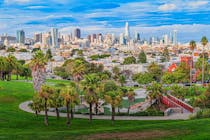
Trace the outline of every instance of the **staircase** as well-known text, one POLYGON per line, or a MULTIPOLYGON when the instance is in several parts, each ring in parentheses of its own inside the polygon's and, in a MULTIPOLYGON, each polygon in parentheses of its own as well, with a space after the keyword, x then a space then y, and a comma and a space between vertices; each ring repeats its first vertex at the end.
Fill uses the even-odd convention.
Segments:
POLYGON ((169 108, 181 108, 183 113, 187 113, 189 112, 193 113, 194 111, 193 107, 179 99, 169 94, 167 96, 163 96, 161 99, 161 102, 169 108))

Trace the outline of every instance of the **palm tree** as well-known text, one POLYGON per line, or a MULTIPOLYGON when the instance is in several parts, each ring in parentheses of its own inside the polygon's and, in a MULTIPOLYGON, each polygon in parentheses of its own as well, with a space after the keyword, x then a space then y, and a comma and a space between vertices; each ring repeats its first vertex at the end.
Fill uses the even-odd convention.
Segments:
POLYGON ((60 94, 60 89, 56 89, 55 91, 54 89, 54 93, 50 95, 50 98, 49 103, 50 107, 55 108, 57 119, 59 119, 59 117, 60 117, 58 108, 61 107, 62 107, 63 104, 63 100, 60 94))
POLYGON ((159 104, 161 103, 161 98, 164 92, 162 86, 163 85, 156 82, 151 82, 153 83, 149 86, 147 88, 148 95, 150 99, 150 100, 152 104, 152 100, 156 100, 156 102, 160 110, 160 108, 159 104))
POLYGON ((52 95, 54 93, 54 89, 52 87, 44 85, 43 86, 42 84, 41 89, 39 92, 39 96, 43 99, 44 99, 44 104, 45 118, 45 125, 48 126, 48 100, 51 94, 52 95))
POLYGON ((96 103, 96 110, 95 110, 97 115, 98 111, 98 104, 100 96, 100 95, 102 92, 102 84, 100 83, 101 81, 100 77, 96 74, 89 74, 85 76, 83 81, 82 82, 82 83, 84 87, 85 95, 85 99, 87 103, 88 101, 89 105, 90 121, 92 120, 92 104, 96 103))
POLYGON ((133 89, 130 89, 127 94, 129 106, 128 107, 128 113, 127 111, 128 115, 130 111, 130 107, 131 101, 132 103, 135 99, 135 91, 134 93, 133 89))
POLYGON ((122 95, 120 91, 110 91, 106 93, 105 92, 104 98, 107 103, 111 104, 112 111, 112 115, 111 120, 112 120, 112 124, 114 124, 115 118, 115 108, 119 106, 121 104, 122 100, 122 95))
POLYGON ((79 96, 76 91, 74 87, 69 87, 71 88, 67 88, 63 90, 62 91, 61 95, 63 98, 65 106, 66 104, 67 116, 67 123, 66 121, 67 126, 70 126, 71 123, 70 118, 70 112, 69 108, 70 110, 70 105, 76 102, 79 102, 79 96))
POLYGON ((10 55, 6 58, 6 60, 8 64, 7 65, 7 69, 8 75, 7 80, 10 81, 11 79, 11 74, 12 72, 15 68, 17 64, 17 60, 14 56, 10 55))
POLYGON ((90 123, 92 120, 92 110, 93 104, 97 102, 97 95, 95 91, 95 88, 91 85, 87 85, 84 87, 85 95, 85 99, 86 101, 89 105, 89 117, 90 123))
POLYGON ((36 116, 38 117, 38 113, 40 113, 43 109, 44 111, 44 104, 41 97, 37 94, 34 95, 34 96, 31 104, 29 104, 30 108, 34 111, 35 111, 36 116))
POLYGON ((41 86, 45 83, 46 75, 46 70, 45 65, 47 64, 47 60, 46 56, 42 51, 38 50, 39 51, 36 51, 30 63, 30 67, 32 71, 33 84, 35 92, 39 92, 41 88, 41 86))
POLYGON ((0 57, 0 80, 5 80, 5 76, 4 75, 7 68, 7 63, 8 65, 6 58, 1 56, 0 57))
POLYGON ((86 67, 85 62, 81 60, 72 60, 74 61, 69 61, 71 62, 67 64, 66 69, 67 73, 71 75, 73 78, 75 82, 76 82, 80 81, 83 77, 84 73, 85 75, 86 67))
POLYGON ((192 85, 192 75, 193 61, 194 51, 196 47, 196 43, 193 39, 192 42, 191 40, 189 44, 192 56, 192 59, 190 69, 190 85, 192 85))
POLYGON ((204 85, 204 60, 205 62, 204 53, 204 47, 208 44, 208 40, 206 36, 203 36, 201 40, 201 42, 203 46, 203 55, 202 68, 202 85, 204 85))

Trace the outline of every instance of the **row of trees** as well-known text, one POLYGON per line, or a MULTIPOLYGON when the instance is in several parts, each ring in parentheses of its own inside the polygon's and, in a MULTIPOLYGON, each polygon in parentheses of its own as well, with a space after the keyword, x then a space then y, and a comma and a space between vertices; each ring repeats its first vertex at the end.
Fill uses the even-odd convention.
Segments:
POLYGON ((18 80, 19 76, 19 75, 26 78, 27 80, 29 76, 30 78, 31 72, 28 65, 25 64, 25 61, 20 61, 22 60, 18 61, 13 55, 9 55, 6 57, 2 57, 1 55, 0 60, 0 80, 6 80, 10 81, 12 78, 11 79, 12 74, 15 74, 16 76, 16 80, 18 80))
POLYGON ((57 115, 57 118, 59 118, 59 108, 65 106, 66 108, 67 119, 66 123, 69 127, 71 123, 71 119, 73 119, 74 115, 73 116, 75 104, 76 105, 81 104, 83 103, 82 99, 83 95, 84 97, 85 102, 89 104, 89 118, 90 122, 92 121, 93 107, 94 104, 95 106, 96 111, 95 109, 96 114, 98 114, 98 106, 99 100, 105 100, 105 102, 111 105, 112 115, 111 119, 114 124, 115 116, 114 118, 115 114, 116 107, 120 106, 122 99, 123 96, 127 96, 128 98, 132 100, 135 95, 133 91, 134 90, 130 90, 125 93, 120 87, 116 85, 114 81, 101 81, 100 78, 95 75, 87 75, 84 80, 80 82, 79 86, 73 82, 69 86, 60 88, 58 86, 57 88, 52 86, 42 85, 40 91, 36 94, 34 95, 33 102, 30 106, 36 112, 37 116, 39 112, 43 110, 45 113, 45 125, 48 125, 48 109, 51 108, 55 108, 55 111, 57 115))

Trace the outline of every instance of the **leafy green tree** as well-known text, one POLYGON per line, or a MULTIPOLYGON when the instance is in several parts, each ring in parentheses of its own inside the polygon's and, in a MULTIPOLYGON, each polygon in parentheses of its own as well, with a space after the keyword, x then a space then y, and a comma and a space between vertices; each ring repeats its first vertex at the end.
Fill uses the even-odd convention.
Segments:
POLYGON ((7 52, 15 52, 17 50, 15 48, 11 47, 10 46, 7 50, 7 52))
POLYGON ((27 81, 30 76, 31 78, 31 70, 28 65, 23 65, 22 72, 20 74, 21 77, 25 77, 25 78, 27 81))
POLYGON ((157 64, 153 62, 148 66, 148 68, 147 69, 149 74, 151 74, 152 75, 154 80, 156 81, 160 81, 162 73, 162 68, 157 64))
POLYGON ((48 60, 51 60, 53 56, 52 55, 51 49, 48 49, 46 53, 46 56, 48 60))
POLYGON ((187 95, 187 91, 186 88, 182 87, 178 85, 174 85, 172 86, 171 87, 171 91, 170 89, 171 92, 170 93, 176 97, 182 100, 184 100, 186 95, 187 95))
POLYGON ((130 57, 125 58, 123 64, 136 64, 136 58, 134 56, 130 56, 130 57))
POLYGON ((124 85, 126 82, 126 77, 123 75, 122 74, 119 78, 119 83, 120 81, 121 86, 125 86, 124 85))
POLYGON ((174 74, 173 73, 165 72, 161 78, 161 81, 166 84, 171 84, 176 82, 176 79, 174 74))
POLYGON ((176 83, 180 83, 181 81, 181 83, 185 82, 189 82, 190 78, 189 74, 190 70, 190 67, 185 63, 184 62, 180 63, 180 64, 173 73, 173 74, 175 78, 176 83))
POLYGON ((27 49, 20 49, 19 52, 28 52, 27 49))
POLYGON ((153 80, 154 82, 153 76, 149 73, 145 72, 147 73, 140 73, 133 76, 135 77, 133 77, 135 81, 136 81, 140 84, 148 84, 152 82, 153 80))
POLYGON ((147 62, 147 58, 145 52, 142 50, 139 54, 138 58, 138 62, 141 63, 146 63, 147 62))
POLYGON ((168 47, 165 47, 163 51, 163 58, 164 56, 163 62, 165 62, 166 60, 166 62, 170 61, 170 57, 168 47))

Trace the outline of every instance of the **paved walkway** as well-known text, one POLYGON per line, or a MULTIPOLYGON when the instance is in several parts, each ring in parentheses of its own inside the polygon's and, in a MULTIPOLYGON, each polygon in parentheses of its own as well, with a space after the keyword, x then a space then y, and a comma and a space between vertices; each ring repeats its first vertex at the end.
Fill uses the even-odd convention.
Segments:
MULTIPOLYGON (((118 120, 187 120, 189 117, 190 113, 185 113, 183 114, 175 114, 168 116, 116 116, 115 119, 118 120)), ((31 101, 28 101, 21 103, 19 106, 20 109, 26 112, 33 113, 35 112, 33 111, 32 111, 28 105, 31 101)), ((93 115, 93 119, 107 120, 111 119, 111 116, 102 115, 98 116, 93 115)), ((89 115, 75 114, 74 117, 77 118, 88 119, 89 117, 89 115)), ((48 115, 51 116, 56 116, 56 113, 54 112, 48 112, 48 115)), ((66 113, 60 113, 60 117, 66 117, 66 113)), ((43 115, 44 115, 44 112, 41 112, 38 114, 43 115)))

